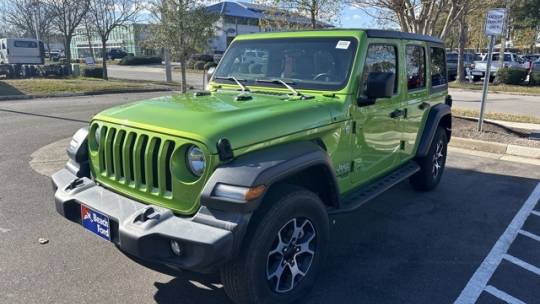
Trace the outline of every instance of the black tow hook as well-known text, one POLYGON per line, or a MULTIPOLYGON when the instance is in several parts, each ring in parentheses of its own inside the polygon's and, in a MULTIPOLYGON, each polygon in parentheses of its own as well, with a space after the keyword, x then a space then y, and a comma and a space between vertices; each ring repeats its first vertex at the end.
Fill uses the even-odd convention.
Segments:
POLYGON ((150 207, 148 207, 140 214, 135 218, 134 222, 141 222, 143 223, 147 221, 148 220, 153 220, 151 219, 159 220, 160 216, 160 215, 154 208, 150 207))
POLYGON ((78 178, 74 180, 65 188, 66 191, 70 191, 84 184, 84 180, 82 178, 78 178))

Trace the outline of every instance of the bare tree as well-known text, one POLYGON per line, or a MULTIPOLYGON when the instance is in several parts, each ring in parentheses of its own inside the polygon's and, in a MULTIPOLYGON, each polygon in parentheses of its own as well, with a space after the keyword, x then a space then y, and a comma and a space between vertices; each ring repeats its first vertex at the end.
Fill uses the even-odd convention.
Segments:
POLYGON ((77 28, 86 14, 88 9, 89 1, 87 0, 48 0, 47 4, 54 17, 53 19, 53 23, 56 29, 62 34, 64 42, 65 54, 68 63, 71 63, 71 42, 77 28))
POLYGON ((4 18, 6 23, 10 25, 23 36, 32 37, 38 37, 44 41, 48 41, 49 37, 51 36, 53 15, 48 5, 37 0, 8 0, 5 4, 4 18))
POLYGON ((115 28, 126 26, 127 24, 136 22, 137 15, 142 8, 138 1, 134 0, 91 0, 88 9, 88 17, 96 34, 99 36, 102 44, 101 53, 102 55, 103 79, 108 80, 107 67, 107 42, 109 39, 111 33, 115 28))
POLYGON ((219 17, 218 15, 208 12, 200 1, 192 0, 156 0, 152 5, 151 11, 156 22, 152 27, 152 35, 151 44, 157 48, 162 48, 170 51, 174 57, 178 58, 181 64, 182 84, 182 91, 186 92, 187 88, 186 73, 186 64, 188 59, 192 54, 203 51, 207 48, 209 40, 213 38, 215 34, 215 24, 219 17))
POLYGON ((258 2, 272 7, 277 7, 293 13, 297 13, 306 17, 309 18, 311 28, 315 29, 321 27, 320 21, 322 21, 331 23, 332 22, 338 21, 344 0, 267 0, 258 1, 258 2))
POLYGON ((431 1, 419 0, 352 0, 353 5, 364 10, 365 13, 376 18, 384 18, 389 22, 397 23, 402 31, 422 34, 434 36, 438 36, 442 39, 445 39, 449 32, 451 27, 459 20, 464 11, 464 6, 471 0, 435 0, 431 1), (373 14, 373 8, 377 8, 377 13, 373 14))

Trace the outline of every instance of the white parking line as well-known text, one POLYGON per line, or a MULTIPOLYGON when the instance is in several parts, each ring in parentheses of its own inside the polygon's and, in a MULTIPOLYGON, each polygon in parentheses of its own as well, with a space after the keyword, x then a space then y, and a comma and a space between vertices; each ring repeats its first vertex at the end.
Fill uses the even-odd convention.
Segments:
POLYGON ((524 230, 520 230, 519 233, 519 234, 523 235, 532 239, 540 242, 540 236, 537 235, 524 230))
POLYGON ((506 254, 502 257, 506 260, 523 268, 538 275, 540 275, 540 268, 539 268, 520 259, 515 257, 508 254, 506 254))
POLYGON ((540 216, 540 212, 533 210, 531 213, 537 216, 540 216))
POLYGON ((499 265, 510 246, 515 239, 522 227, 525 221, 534 208, 537 203, 540 199, 540 183, 539 183, 525 202, 503 234, 500 237, 480 266, 475 272, 455 302, 456 304, 475 303, 480 295, 484 290, 489 280, 499 265))
POLYGON ((494 287, 490 285, 485 288, 485 292, 486 291, 496 297, 506 302, 506 303, 515 304, 526 304, 526 303, 494 287))

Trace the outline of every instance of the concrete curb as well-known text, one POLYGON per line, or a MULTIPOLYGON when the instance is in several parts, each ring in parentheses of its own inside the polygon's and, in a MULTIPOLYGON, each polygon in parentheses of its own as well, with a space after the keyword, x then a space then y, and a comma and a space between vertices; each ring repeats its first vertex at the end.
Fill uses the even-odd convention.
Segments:
POLYGON ((153 89, 149 89, 121 90, 97 91, 93 92, 75 93, 60 94, 46 95, 20 95, 0 96, 0 101, 26 100, 30 99, 49 98, 67 97, 88 96, 98 95, 117 94, 136 93, 159 92, 163 92, 174 91, 173 89, 165 88, 157 88, 153 89))
MULTIPOLYGON (((530 96, 540 96, 540 94, 534 93, 513 92, 503 91, 491 91, 491 90, 487 93, 502 94, 511 95, 530 96)), ((450 90, 466 92, 477 92, 482 93, 482 88, 474 89, 455 88, 449 87, 448 89, 450 90)))
POLYGON ((503 144, 494 142, 490 142, 472 139, 456 137, 452 137, 449 146, 457 148, 479 151, 497 154, 506 155, 516 156, 526 158, 538 160, 540 159, 540 148, 536 148, 520 146, 511 144, 503 144))

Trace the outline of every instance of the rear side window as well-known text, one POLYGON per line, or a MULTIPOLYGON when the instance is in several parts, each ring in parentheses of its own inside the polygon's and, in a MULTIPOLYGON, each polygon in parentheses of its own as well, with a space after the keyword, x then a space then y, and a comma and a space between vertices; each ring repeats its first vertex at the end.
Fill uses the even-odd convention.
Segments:
POLYGON ((37 43, 34 41, 15 41, 14 44, 15 47, 26 48, 37 48, 37 43))
POLYGON ((406 45, 406 62, 408 90, 412 90, 425 88, 426 84, 426 66, 425 51, 424 47, 416 45, 406 45))
POLYGON ((363 81, 362 86, 362 91, 364 94, 367 87, 367 77, 370 72, 389 72, 394 74, 395 78, 394 93, 397 93, 398 84, 397 79, 397 68, 398 64, 397 59, 397 50, 396 46, 392 45, 376 44, 371 44, 368 48, 365 64, 362 77, 363 81))
POLYGON ((447 84, 447 74, 446 67, 445 52, 443 48, 433 47, 431 49, 431 86, 437 86, 447 84))

